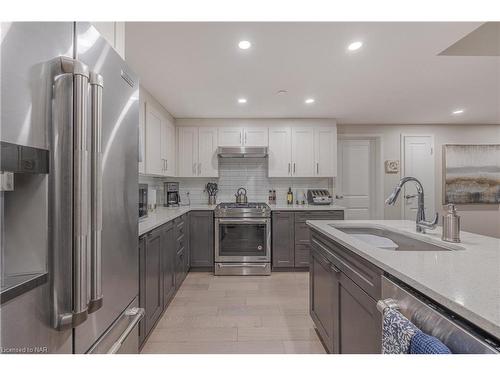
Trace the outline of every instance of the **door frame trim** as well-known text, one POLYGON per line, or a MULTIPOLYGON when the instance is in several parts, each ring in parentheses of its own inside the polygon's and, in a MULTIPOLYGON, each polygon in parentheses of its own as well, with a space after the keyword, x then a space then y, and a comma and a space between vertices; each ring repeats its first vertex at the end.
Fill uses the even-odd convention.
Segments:
MULTIPOLYGON (((430 137, 431 141, 431 154, 433 157, 433 168, 434 190, 434 205, 433 210, 437 210, 438 204, 437 206, 436 183, 436 159, 435 135, 427 133, 426 134, 418 133, 400 133, 400 161, 401 159, 400 168, 400 178, 405 177, 405 141, 406 137, 430 137)), ((405 204, 401 202, 401 210, 400 208, 401 217, 404 221, 405 213, 405 204)))
MULTIPOLYGON (((337 136, 338 141, 343 140, 368 140, 375 143, 375 163, 376 169, 374 174, 375 180, 374 206, 373 215, 374 215, 373 219, 378 219, 382 220, 385 218, 384 205, 384 164, 383 160, 384 150, 384 138, 383 134, 377 133, 338 133, 337 136)), ((339 167, 337 172, 341 169, 339 167)), ((338 183, 338 177, 336 177, 337 181, 338 183)))

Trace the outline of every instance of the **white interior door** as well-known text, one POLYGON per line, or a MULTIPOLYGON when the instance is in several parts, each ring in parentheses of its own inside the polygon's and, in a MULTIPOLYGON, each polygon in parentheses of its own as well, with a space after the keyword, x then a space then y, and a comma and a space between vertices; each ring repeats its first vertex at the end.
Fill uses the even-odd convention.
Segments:
POLYGON ((164 172, 164 167, 162 157, 162 137, 163 133, 162 126, 162 119, 160 114, 148 103, 146 103, 146 124, 145 128, 146 132, 146 140, 145 144, 146 148, 146 174, 162 175, 164 172))
POLYGON ((314 140, 314 129, 310 127, 308 128, 292 128, 292 173, 294 177, 313 177, 315 174, 315 163, 314 140))
POLYGON ((179 127, 178 130, 178 177, 193 177, 197 176, 198 144, 198 129, 195 127, 179 127))
POLYGON ((374 201, 375 193, 375 153, 373 141, 369 140, 347 139, 339 140, 338 147, 338 169, 337 190, 338 204, 345 207, 345 220, 364 220, 373 218, 375 209, 374 201))
MULTIPOLYGON (((415 177, 423 184, 425 199, 425 211, 428 219, 435 214, 435 178, 434 173, 435 169, 434 150, 434 140, 432 135, 402 135, 403 156, 403 176, 410 176, 415 177)), ((403 218, 409 220, 416 220, 417 203, 416 190, 415 185, 411 183, 407 183, 404 188, 402 199, 403 218)))
POLYGON ((285 128, 269 128, 268 169, 268 177, 287 177, 291 176, 291 129, 287 127, 285 128))

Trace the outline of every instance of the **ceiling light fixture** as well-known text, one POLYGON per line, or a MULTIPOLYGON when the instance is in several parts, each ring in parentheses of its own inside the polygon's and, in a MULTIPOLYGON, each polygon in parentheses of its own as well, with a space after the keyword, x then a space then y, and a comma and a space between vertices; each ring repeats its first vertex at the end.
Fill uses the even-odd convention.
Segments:
POLYGON ((315 99, 311 98, 307 98, 305 101, 306 104, 311 104, 315 102, 315 99))
POLYGON ((251 42, 246 40, 243 40, 238 43, 238 47, 243 50, 246 50, 250 48, 251 46, 251 42))
POLYGON ((347 47, 349 51, 355 51, 361 48, 363 44, 361 41, 355 41, 348 45, 348 47, 347 47))
POLYGON ((284 89, 280 89, 282 90, 278 90, 277 93, 279 95, 283 95, 287 93, 288 91, 284 89))
POLYGON ((247 103, 247 99, 245 98, 239 98, 238 101, 238 103, 243 104, 247 103))
POLYGON ((452 112, 453 115, 458 115, 464 113, 464 110, 462 109, 458 109, 452 112))

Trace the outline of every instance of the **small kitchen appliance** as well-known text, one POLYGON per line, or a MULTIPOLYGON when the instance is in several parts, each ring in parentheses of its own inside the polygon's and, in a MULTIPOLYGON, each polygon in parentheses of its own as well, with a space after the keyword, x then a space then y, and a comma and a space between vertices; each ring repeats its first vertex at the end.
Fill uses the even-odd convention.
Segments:
POLYGON ((180 201, 179 184, 178 182, 165 182, 164 185, 164 206, 171 207, 180 205, 180 201))
POLYGON ((333 203, 333 199, 330 193, 327 189, 309 189, 307 192, 307 198, 308 204, 315 205, 328 205, 333 203))

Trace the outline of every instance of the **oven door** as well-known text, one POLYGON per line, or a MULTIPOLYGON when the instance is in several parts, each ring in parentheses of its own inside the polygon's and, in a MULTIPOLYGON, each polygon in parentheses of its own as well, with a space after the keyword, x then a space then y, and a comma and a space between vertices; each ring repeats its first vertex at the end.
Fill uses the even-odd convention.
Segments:
POLYGON ((215 231, 215 262, 270 262, 270 218, 221 218, 216 220, 215 231))

